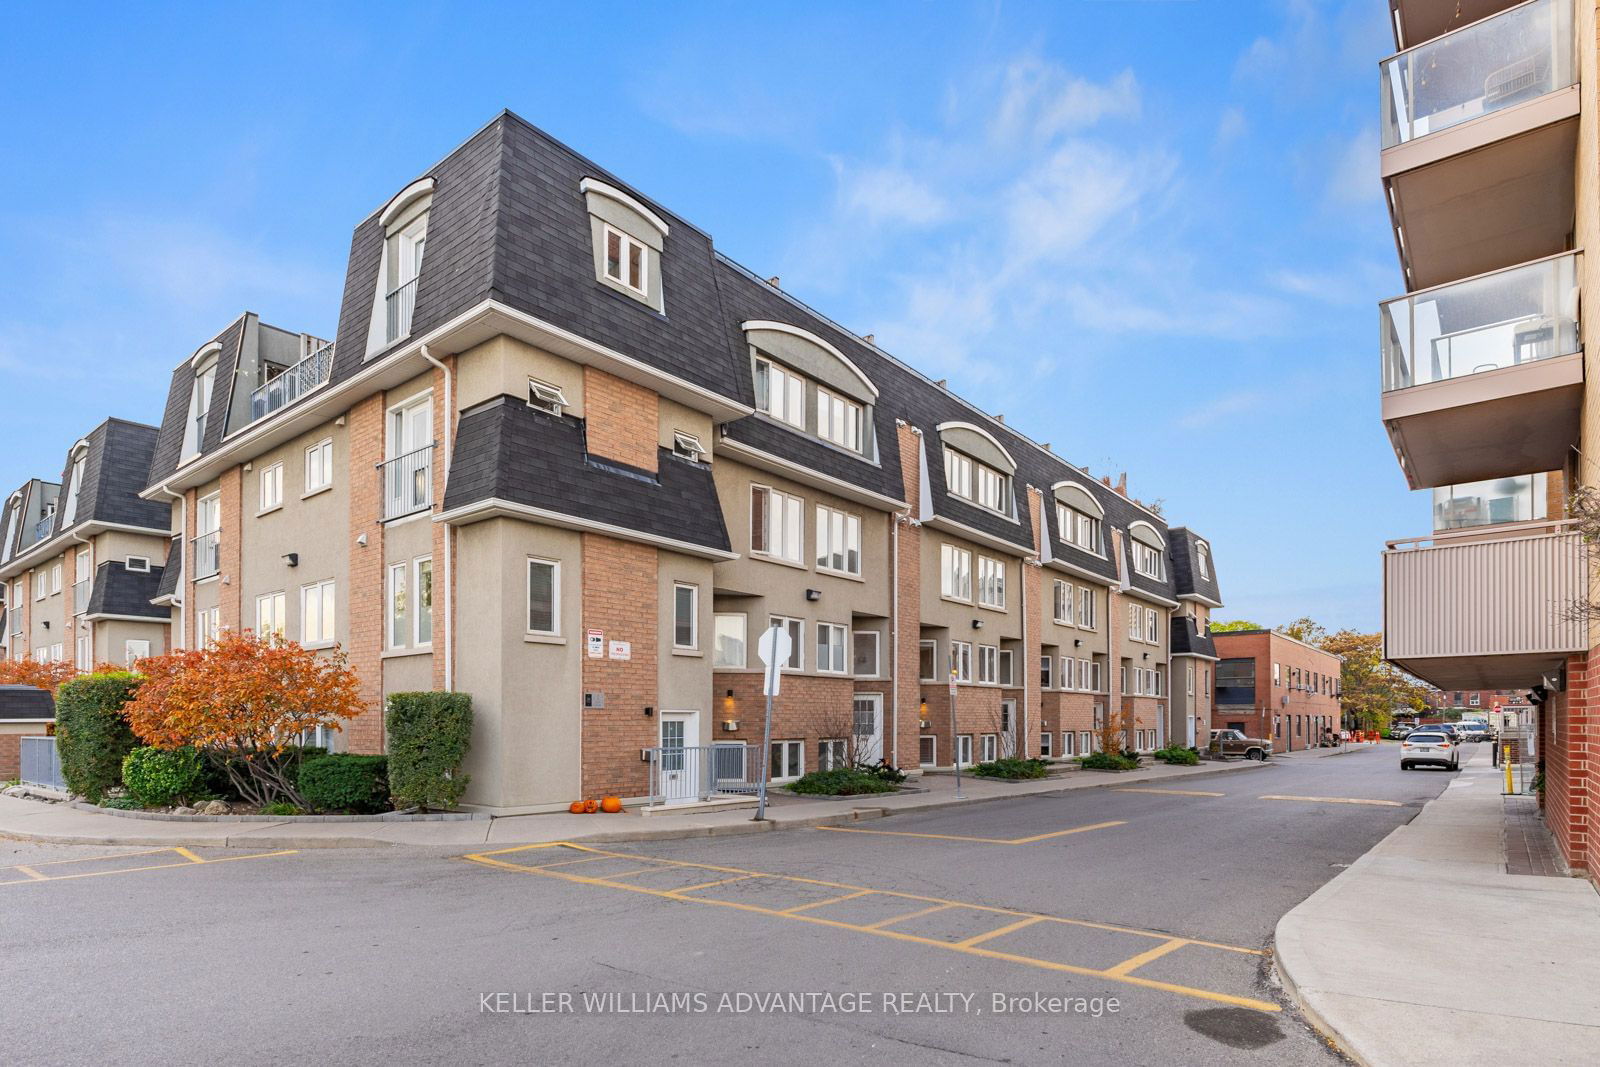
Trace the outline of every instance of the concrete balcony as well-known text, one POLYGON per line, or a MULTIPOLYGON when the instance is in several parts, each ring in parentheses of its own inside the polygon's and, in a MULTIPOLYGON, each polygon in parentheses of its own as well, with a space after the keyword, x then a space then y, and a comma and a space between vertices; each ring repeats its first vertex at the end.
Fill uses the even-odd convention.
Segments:
POLYGON ((1530 687, 1561 664, 1567 655, 1586 649, 1586 625, 1572 609, 1586 593, 1587 551, 1573 523, 1565 521, 1531 523, 1389 542, 1384 555, 1384 655, 1391 663, 1443 689, 1492 689, 1530 687))
POLYGON ((1381 170, 1408 288, 1423 288, 1564 251, 1573 225, 1579 93, 1573 47, 1572 0, 1531 0, 1398 53, 1381 63, 1382 129, 1381 170))
POLYGON ((1414 490, 1562 469, 1578 436, 1584 376, 1579 327, 1579 253, 1568 253, 1389 300, 1380 307, 1383 382, 1382 417, 1407 481, 1414 490))

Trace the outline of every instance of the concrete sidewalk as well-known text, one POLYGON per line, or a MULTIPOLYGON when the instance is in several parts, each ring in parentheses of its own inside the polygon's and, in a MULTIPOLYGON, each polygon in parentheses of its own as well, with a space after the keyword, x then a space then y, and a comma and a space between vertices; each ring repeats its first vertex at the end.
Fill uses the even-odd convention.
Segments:
POLYGON ((1487 745, 1477 750, 1439 798, 1277 923, 1275 955, 1280 975, 1312 1021, 1357 1062, 1371 1065, 1410 1064, 1524 1063, 1590 1065, 1600 1063, 1600 895, 1583 879, 1507 874, 1502 839, 1504 819, 1501 780, 1487 745))
POLYGON ((963 799, 956 799, 954 775, 928 774, 914 784, 922 791, 834 799, 805 798, 773 790, 766 823, 753 822, 751 808, 654 816, 545 814, 445 822, 183 822, 138 820, 27 799, 0 796, 0 837, 59 843, 172 847, 215 846, 286 848, 411 846, 475 848, 558 841, 623 842, 766 832, 879 818, 896 814, 975 804, 1004 798, 1165 781, 1170 779, 1247 772, 1270 764, 1238 761, 1181 767, 1158 764, 1122 774, 1075 769, 1041 781, 1010 783, 961 776, 963 799))

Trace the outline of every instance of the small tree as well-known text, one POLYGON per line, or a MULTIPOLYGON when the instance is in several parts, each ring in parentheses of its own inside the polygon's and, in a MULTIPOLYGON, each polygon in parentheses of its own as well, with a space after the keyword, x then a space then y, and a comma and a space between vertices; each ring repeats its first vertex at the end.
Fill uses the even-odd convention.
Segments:
POLYGON ((66 783, 71 791, 97 803, 106 791, 122 783, 122 761, 137 744, 126 717, 125 709, 141 682, 136 676, 125 671, 81 675, 61 686, 56 699, 56 745, 66 783))
POLYGON ((72 664, 64 661, 44 662, 28 659, 0 661, 0 684, 27 685, 43 689, 55 694, 61 686, 78 675, 80 671, 72 664))
POLYGON ((449 808, 457 804, 471 778, 459 772, 471 744, 472 712, 470 695, 456 692, 426 691, 390 694, 386 719, 389 754, 387 767, 391 793, 396 807, 449 808))
POLYGON ((134 732, 151 747, 170 749, 193 745, 218 761, 241 797, 260 806, 286 799, 300 807, 307 806, 298 788, 299 751, 303 734, 320 728, 336 730, 365 710, 357 678, 342 654, 320 655, 277 637, 261 638, 249 631, 227 632, 207 649, 178 651, 138 662, 145 681, 126 710, 134 732))

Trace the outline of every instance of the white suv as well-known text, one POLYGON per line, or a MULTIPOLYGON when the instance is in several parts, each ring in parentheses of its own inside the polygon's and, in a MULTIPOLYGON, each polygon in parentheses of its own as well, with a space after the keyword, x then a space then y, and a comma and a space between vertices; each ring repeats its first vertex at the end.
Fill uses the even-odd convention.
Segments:
POLYGON ((1424 727, 1412 733, 1401 742, 1400 766, 1403 771, 1421 765, 1437 765, 1453 771, 1460 770, 1460 745, 1452 741, 1447 733, 1440 731, 1433 731, 1424 727))

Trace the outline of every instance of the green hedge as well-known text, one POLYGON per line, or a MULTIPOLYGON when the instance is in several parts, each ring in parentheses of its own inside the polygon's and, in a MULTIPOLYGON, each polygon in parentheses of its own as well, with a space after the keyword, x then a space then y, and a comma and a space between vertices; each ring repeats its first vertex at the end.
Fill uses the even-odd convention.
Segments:
POLYGON ((391 694, 387 702, 388 774, 391 794, 396 808, 451 808, 459 801, 470 779, 459 771, 470 746, 472 729, 471 697, 466 693, 425 691, 391 694))
POLYGON ((849 767, 842 767, 830 770, 809 772, 789 785, 791 792, 807 795, 843 796, 895 792, 897 788, 895 783, 872 771, 849 767))
POLYGON ((1009 780, 1019 780, 1042 779, 1048 775, 1048 765, 1043 759, 1008 757, 977 764, 971 768, 971 773, 975 776, 1009 780))
POLYGON ((1200 756, 1195 751, 1185 747, 1174 745, 1156 751, 1152 754, 1154 758, 1173 765, 1198 765, 1200 756))
POLYGON ((1085 769, 1108 770, 1119 771, 1136 769, 1139 764, 1137 757, 1121 753, 1110 753, 1099 751, 1079 758, 1079 763, 1085 769))
POLYGON ((107 672, 76 677, 61 686, 56 697, 56 741, 63 774, 70 791, 97 803, 109 789, 121 784, 123 759, 139 744, 122 713, 123 706, 132 698, 140 683, 139 677, 127 672, 107 672))
POLYGON ((130 794, 144 807, 161 807, 192 798, 205 788, 205 766, 199 752, 189 746, 171 750, 142 747, 133 749, 123 760, 122 769, 123 780, 130 794))
POLYGON ((389 786, 387 778, 387 757, 379 755, 331 754, 310 759, 301 765, 298 777, 298 788, 307 803, 317 812, 333 811, 370 814, 389 810, 389 786))

